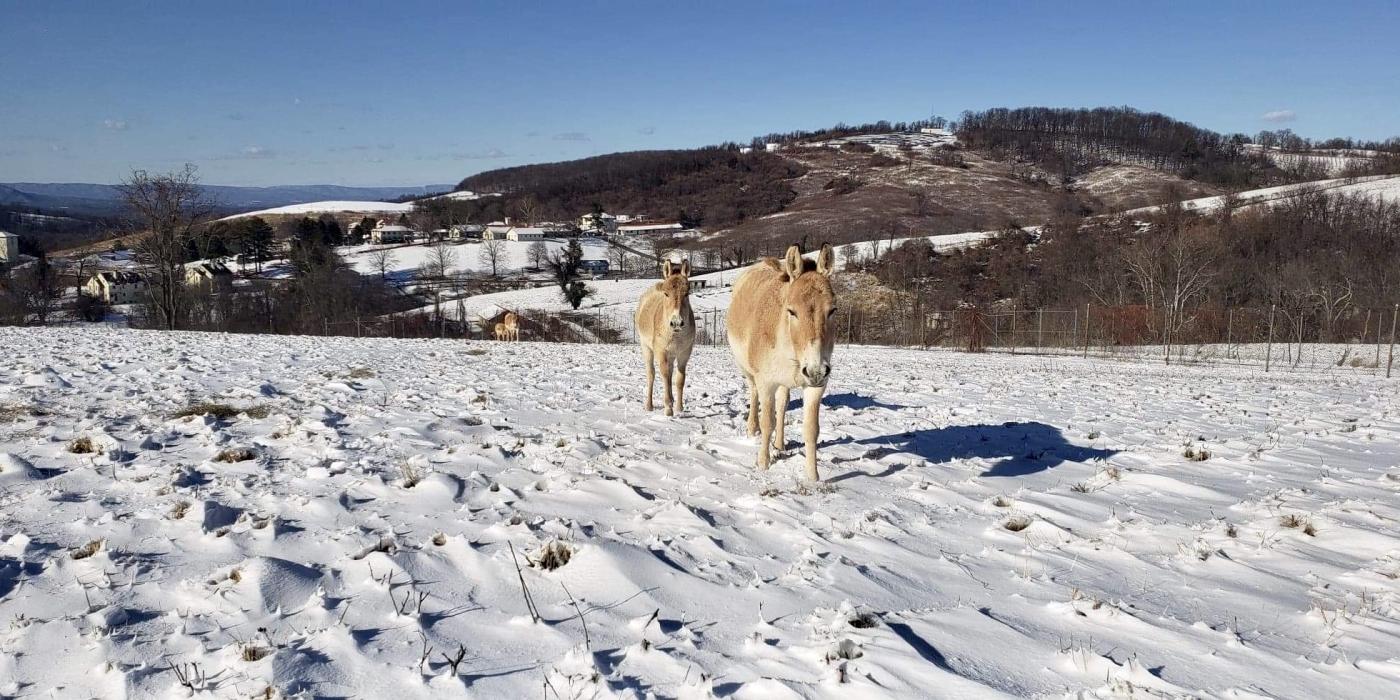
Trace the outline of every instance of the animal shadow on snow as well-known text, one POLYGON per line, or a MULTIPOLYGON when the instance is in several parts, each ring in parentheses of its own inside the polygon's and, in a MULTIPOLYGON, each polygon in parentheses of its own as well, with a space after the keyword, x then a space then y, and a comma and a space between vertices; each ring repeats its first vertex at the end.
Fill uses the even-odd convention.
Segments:
MULTIPOLYGON (((1069 443, 1057 427, 1037 422, 1008 422, 997 425, 984 424, 925 429, 904 433, 860 439, 846 438, 827 442, 822 445, 858 444, 884 447, 891 451, 913 454, 931 463, 940 463, 961 459, 978 458, 997 461, 979 476, 986 477, 1019 477, 1041 472, 1066 462, 1084 462, 1109 458, 1117 451, 1082 447, 1069 443)), ((832 482, 863 476, 883 477, 905 469, 908 463, 889 465, 886 470, 875 474, 855 471, 833 477, 832 482)))
MULTIPOLYGON (((877 408, 889 410, 898 410, 909 408, 908 406, 886 403, 871 397, 848 392, 840 394, 831 394, 823 396, 821 404, 825 407, 843 407, 858 411, 870 408, 877 408)), ((788 411, 801 410, 802 406, 801 390, 795 390, 796 398, 791 398, 787 406, 788 411)))

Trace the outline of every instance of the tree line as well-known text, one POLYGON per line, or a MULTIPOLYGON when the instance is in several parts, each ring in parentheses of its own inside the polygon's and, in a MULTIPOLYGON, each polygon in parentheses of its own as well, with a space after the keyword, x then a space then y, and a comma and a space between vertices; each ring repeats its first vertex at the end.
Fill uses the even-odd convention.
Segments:
POLYGON ((1261 206, 1242 208, 1230 197, 1221 211, 1206 216, 1170 204, 1143 218, 1083 218, 1065 215, 1034 232, 1012 226, 978 247, 939 253, 920 238, 862 256, 862 244, 854 244, 844 252, 911 304, 947 310, 970 306, 985 309, 1082 309, 1085 305, 1134 311, 1147 338, 1166 332, 1178 334, 1201 322, 1201 309, 1275 308, 1279 323, 1300 340, 1340 341, 1368 309, 1389 308, 1400 300, 1400 205, 1366 197, 1316 191, 1261 206))

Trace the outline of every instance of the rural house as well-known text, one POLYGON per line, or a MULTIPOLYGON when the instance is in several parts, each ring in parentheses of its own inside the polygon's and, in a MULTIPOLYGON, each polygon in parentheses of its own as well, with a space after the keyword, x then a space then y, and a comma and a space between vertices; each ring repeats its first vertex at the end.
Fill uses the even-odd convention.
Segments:
POLYGON ((0 231, 0 265, 10 264, 18 258, 19 254, 19 241, 18 236, 12 233, 4 231, 0 231))
POLYGON ((417 233, 410 227, 380 221, 370 233, 371 242, 378 244, 391 243, 400 243, 412 241, 417 233))
POLYGON ((137 273, 119 270, 106 270, 95 273, 83 286, 83 292, 89 296, 97 298, 109 304, 124 304, 137 303, 144 300, 147 286, 143 277, 137 273))
POLYGON ((226 291, 232 287, 233 275, 232 271, 221 262, 211 261, 185 264, 185 282, 188 287, 196 288, 204 292, 226 291))
POLYGON ((620 224, 617 228, 618 233, 625 235, 640 235, 670 233, 678 233, 684 230, 682 224, 675 222, 659 222, 643 222, 620 224))
POLYGON ((506 233, 506 239, 514 241, 531 241, 542 240, 546 237, 546 233, 544 229, 539 227, 526 227, 516 226, 510 228, 506 233))

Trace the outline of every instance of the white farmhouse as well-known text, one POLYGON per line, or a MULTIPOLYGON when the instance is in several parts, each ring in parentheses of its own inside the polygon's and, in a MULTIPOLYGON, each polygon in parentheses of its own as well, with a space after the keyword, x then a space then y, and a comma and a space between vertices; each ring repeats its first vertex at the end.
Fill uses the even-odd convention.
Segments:
POLYGON ((546 233, 544 229, 539 227, 529 227, 513 226, 506 233, 506 239, 514 241, 531 241, 542 240, 546 237, 546 233))
POLYGON ((484 240, 505 240, 509 231, 512 227, 508 220, 501 222, 492 222, 484 227, 481 238, 484 240))
POLYGON ((399 243, 411 241, 415 236, 416 232, 409 227, 395 224, 388 224, 381 221, 370 233, 371 242, 378 244, 391 243, 399 243))
POLYGON ((110 304, 128 304, 143 301, 146 295, 147 285, 143 277, 137 273, 119 270, 107 270, 95 273, 83 286, 84 293, 110 304))
POLYGON ((0 265, 9 264, 16 260, 19 255, 19 239, 17 235, 6 231, 0 231, 0 265))
POLYGON ((597 214, 590 213, 580 217, 578 225, 581 230, 586 231, 608 233, 606 234, 616 233, 616 228, 618 220, 617 216, 605 212, 597 214))
POLYGON ((451 226, 448 230, 448 240, 464 240, 481 239, 485 227, 478 224, 458 224, 451 226))
POLYGON ((233 277, 232 271, 221 262, 211 261, 185 264, 185 282, 187 286, 204 292, 225 291, 232 287, 233 277))
POLYGON ((622 224, 617 227, 618 233, 625 235, 642 235, 672 233, 678 233, 684 230, 683 224, 675 222, 668 222, 658 221, 656 222, 641 222, 622 224))

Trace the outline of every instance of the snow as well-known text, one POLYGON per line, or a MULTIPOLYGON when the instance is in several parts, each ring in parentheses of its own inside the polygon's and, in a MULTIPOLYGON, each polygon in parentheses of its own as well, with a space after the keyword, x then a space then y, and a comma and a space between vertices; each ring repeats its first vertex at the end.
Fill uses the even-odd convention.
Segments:
MULTIPOLYGON (((372 245, 346 246, 338 249, 343 258, 360 274, 377 275, 381 272, 375 267, 372 252, 387 247, 392 250, 395 259, 388 274, 404 281, 435 255, 434 248, 436 244, 416 244, 401 246, 386 246, 372 245)), ((482 243, 478 241, 463 242, 445 241, 457 260, 450 267, 450 273, 490 274, 490 265, 480 260, 482 243)), ((521 241, 501 240, 502 255, 497 272, 502 275, 517 272, 529 265, 529 249, 535 241, 521 241)), ((606 259, 606 242, 594 239, 580 239, 585 259, 606 259)), ((542 239, 548 251, 553 253, 566 248, 568 241, 560 239, 542 239)))
POLYGON ((304 215, 328 213, 383 214, 405 213, 413 212, 413 203, 398 203, 371 201, 338 201, 332 200, 289 205, 239 214, 224 218, 220 220, 232 220, 246 217, 280 215, 304 215))
MULTIPOLYGON (((1309 191, 1324 191, 1336 195, 1368 196, 1390 202, 1400 201, 1400 176, 1390 175, 1380 175, 1354 178, 1344 178, 1314 181, 1241 192, 1236 195, 1241 205, 1254 205, 1282 199, 1309 191)), ((1223 195, 1182 201, 1182 206, 1187 210, 1209 213, 1220 209, 1226 199, 1223 195)), ((1161 206, 1152 206, 1125 211, 1126 215, 1145 214, 1160 210, 1161 206)))
POLYGON ((745 391, 725 348, 697 347, 690 366, 686 412, 672 419, 640 411, 639 357, 630 347, 227 335, 98 329, 0 328, 0 668, 0 695, 75 697, 189 697, 173 669, 188 674, 200 697, 319 696, 422 698, 540 696, 547 681, 560 697, 969 697, 1045 696, 1388 697, 1400 682, 1400 418, 1394 382, 1362 374, 1270 374, 1247 369, 838 346, 823 418, 820 485, 803 483, 794 426, 786 453, 767 473, 753 470, 754 442, 743 435, 745 391), (175 415, 198 400, 252 409, 230 418, 175 415), (549 546, 572 555, 555 571, 529 565, 549 546), (534 622, 522 597, 522 578, 540 614, 534 622), (443 659, 462 647, 456 675, 443 659), (69 451, 84 436, 93 452, 69 451))

